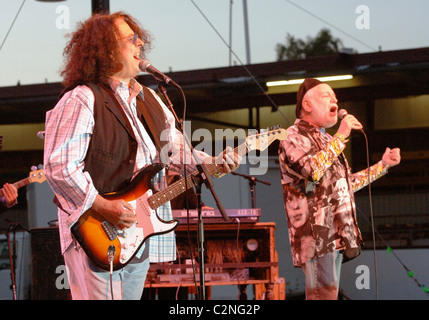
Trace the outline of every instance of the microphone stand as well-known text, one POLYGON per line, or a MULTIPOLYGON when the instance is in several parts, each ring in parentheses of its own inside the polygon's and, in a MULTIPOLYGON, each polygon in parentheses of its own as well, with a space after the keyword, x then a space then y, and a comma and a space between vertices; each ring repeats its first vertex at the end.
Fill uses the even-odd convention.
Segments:
POLYGON ((30 231, 22 226, 21 224, 17 223, 14 222, 6 218, 5 220, 9 222, 9 225, 7 235, 8 247, 9 253, 9 257, 11 272, 12 289, 13 295, 13 300, 17 300, 16 286, 14 261, 16 260, 16 230, 20 229, 26 231, 30 233, 30 231), (10 236, 11 231, 12 233, 13 231, 13 241, 11 241, 10 236))
POLYGON ((256 187, 256 182, 259 182, 268 185, 272 185, 269 182, 261 180, 258 179, 253 176, 248 175, 234 172, 230 172, 234 175, 240 176, 246 179, 248 179, 249 183, 250 190, 251 196, 252 208, 256 208, 256 192, 255 185, 256 187))
MULTIPOLYGON (((219 200, 213 187, 213 183, 210 175, 208 172, 204 163, 200 163, 195 159, 197 170, 198 168, 198 175, 192 177, 196 189, 197 199, 198 221, 198 235, 197 240, 198 244, 200 277, 200 286, 198 291, 200 300, 205 300, 205 285, 204 250, 204 224, 202 216, 201 185, 204 184, 208 190, 209 189, 224 220, 229 221, 230 220, 222 204, 219 200)), ((192 156, 195 157, 194 153, 194 149, 187 136, 183 128, 183 122, 178 118, 176 113, 164 87, 162 85, 160 81, 157 81, 159 90, 165 99, 168 107, 175 117, 176 121, 178 124, 184 140, 184 147, 188 144, 192 156)), ((183 91, 180 86, 177 86, 181 92, 185 101, 185 96, 183 91)), ((185 169, 185 176, 186 174, 186 167, 185 169)))
MULTIPOLYGON (((256 182, 259 182, 267 185, 271 185, 271 183, 264 181, 258 179, 253 176, 248 175, 234 172, 231 172, 233 175, 240 176, 248 180, 249 182, 250 192, 251 196, 252 208, 256 209, 256 192, 255 185, 256 187, 256 182)), ((246 289, 247 285, 239 285, 239 300, 247 300, 246 289)))

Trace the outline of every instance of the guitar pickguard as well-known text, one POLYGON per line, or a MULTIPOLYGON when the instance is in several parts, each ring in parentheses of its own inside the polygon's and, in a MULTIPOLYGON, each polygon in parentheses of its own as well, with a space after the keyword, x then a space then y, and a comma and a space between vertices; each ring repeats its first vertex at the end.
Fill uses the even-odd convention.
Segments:
POLYGON ((150 236, 166 233, 172 231, 177 226, 178 222, 174 221, 170 222, 166 222, 160 219, 159 218, 155 210, 151 209, 147 200, 153 193, 150 189, 137 199, 129 202, 134 209, 137 216, 137 222, 130 228, 123 230, 118 230, 117 236, 121 245, 121 251, 119 259, 120 263, 125 264, 135 255, 142 245, 150 236))

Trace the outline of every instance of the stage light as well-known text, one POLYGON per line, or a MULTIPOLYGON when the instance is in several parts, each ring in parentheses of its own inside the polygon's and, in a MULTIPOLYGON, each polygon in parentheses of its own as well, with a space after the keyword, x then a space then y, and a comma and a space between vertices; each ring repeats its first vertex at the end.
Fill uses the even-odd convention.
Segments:
MULTIPOLYGON (((305 79, 303 78, 301 79, 284 80, 274 81, 270 81, 266 83, 267 87, 280 86, 288 85, 301 84, 305 79)), ((346 80, 352 79, 354 77, 351 75, 335 75, 337 76, 332 76, 318 77, 314 78, 324 82, 346 80)))

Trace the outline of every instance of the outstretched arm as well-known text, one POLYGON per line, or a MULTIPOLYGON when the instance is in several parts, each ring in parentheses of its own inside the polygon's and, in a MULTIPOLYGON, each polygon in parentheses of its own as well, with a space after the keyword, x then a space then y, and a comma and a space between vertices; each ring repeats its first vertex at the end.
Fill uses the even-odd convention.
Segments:
POLYGON ((368 176, 368 169, 365 169, 357 173, 353 174, 353 190, 354 192, 358 191, 369 184, 369 179, 372 182, 378 179, 383 176, 388 172, 388 168, 395 166, 399 164, 401 159, 400 154, 400 149, 398 148, 393 149, 387 148, 382 158, 378 163, 374 165, 369 168, 369 178, 368 176))

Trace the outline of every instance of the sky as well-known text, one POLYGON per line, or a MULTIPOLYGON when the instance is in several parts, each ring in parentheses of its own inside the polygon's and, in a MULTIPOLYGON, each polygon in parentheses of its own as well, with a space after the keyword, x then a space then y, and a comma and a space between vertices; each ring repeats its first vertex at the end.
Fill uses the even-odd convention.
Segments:
MULTIPOLYGON (((333 36, 342 40, 344 46, 355 49, 359 53, 419 48, 428 46, 429 14, 429 0, 375 0, 247 0, 247 9, 249 42, 245 41, 245 32, 243 0, 110 0, 110 12, 124 11, 135 17, 153 36, 153 48, 146 57, 161 72, 191 70, 223 67, 233 65, 264 63, 276 61, 276 44, 284 42, 288 33, 297 38, 313 37, 323 28, 329 28, 333 36), (246 56, 246 43, 249 49, 250 57, 246 56)), ((61 81, 60 72, 63 65, 62 53, 70 34, 75 30, 77 22, 86 20, 91 14, 91 0, 67 0, 56 2, 43 2, 35 0, 0 0, 0 87, 15 86, 18 82, 22 85, 61 81)))

